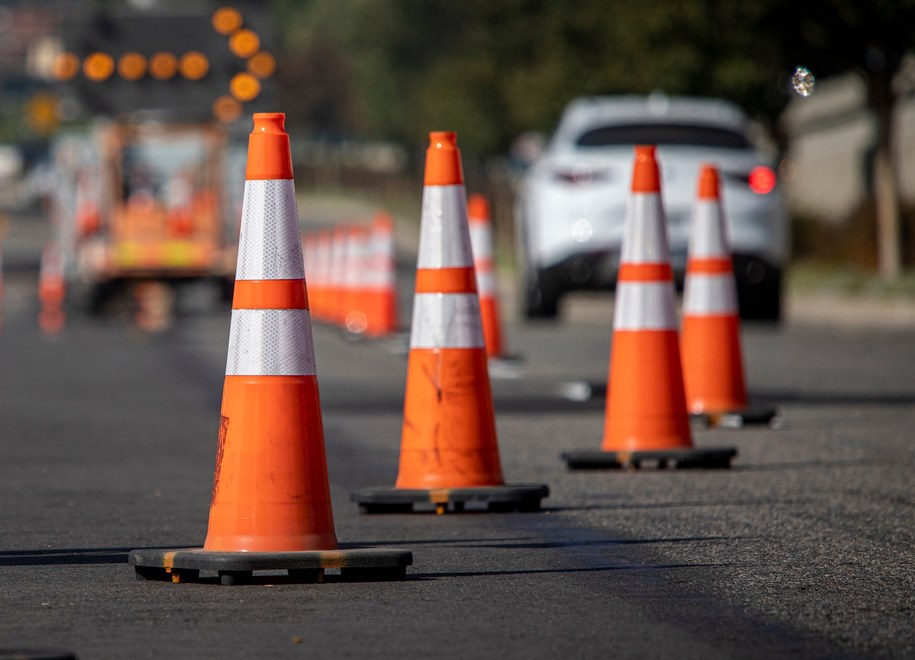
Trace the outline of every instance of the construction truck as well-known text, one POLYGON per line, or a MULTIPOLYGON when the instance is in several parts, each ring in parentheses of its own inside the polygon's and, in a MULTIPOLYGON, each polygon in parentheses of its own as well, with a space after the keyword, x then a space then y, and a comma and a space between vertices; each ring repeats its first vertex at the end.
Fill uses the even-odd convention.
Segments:
POLYGON ((168 307, 181 283, 210 281, 224 294, 231 290, 244 178, 242 143, 249 113, 272 108, 274 57, 268 49, 273 37, 268 14, 252 2, 218 8, 208 2, 188 0, 137 6, 104 5, 82 14, 78 12, 66 23, 62 41, 64 50, 56 60, 57 94, 80 110, 88 128, 84 137, 92 157, 58 167, 66 180, 58 194, 67 197, 54 214, 57 235, 66 267, 69 299, 83 297, 94 311, 104 310, 125 293, 144 310, 152 299, 158 307, 168 307))
POLYGON ((149 283, 174 284, 209 279, 220 291, 230 287, 234 269, 237 220, 225 180, 227 173, 227 134, 216 124, 177 124, 106 122, 94 128, 91 141, 98 152, 97 183, 90 191, 81 193, 81 176, 77 175, 77 195, 70 217, 74 228, 60 234, 72 236, 70 274, 76 292, 84 292, 92 310, 103 310, 115 294, 127 293, 142 297, 143 290, 161 299, 164 290, 149 283))

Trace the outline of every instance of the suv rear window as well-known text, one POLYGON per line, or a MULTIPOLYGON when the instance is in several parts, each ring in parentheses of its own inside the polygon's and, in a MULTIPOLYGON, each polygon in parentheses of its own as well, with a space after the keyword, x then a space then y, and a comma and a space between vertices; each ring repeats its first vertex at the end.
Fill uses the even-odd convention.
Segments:
POLYGON ((751 144, 743 134, 727 129, 697 125, 656 124, 636 124, 605 126, 589 130, 580 135, 576 141, 576 146, 589 147, 623 146, 638 144, 709 147, 731 149, 751 149, 751 144))

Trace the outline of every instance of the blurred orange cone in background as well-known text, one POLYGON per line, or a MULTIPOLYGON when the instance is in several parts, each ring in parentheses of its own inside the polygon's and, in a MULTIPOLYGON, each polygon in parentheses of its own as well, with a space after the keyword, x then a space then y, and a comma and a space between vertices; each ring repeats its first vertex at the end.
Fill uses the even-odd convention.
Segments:
POLYGON ((75 224, 78 237, 83 238, 97 232, 101 227, 101 216, 97 200, 97 191, 93 190, 92 182, 93 178, 89 171, 81 171, 77 178, 75 198, 75 224))
POLYGON ((288 569, 291 580, 320 581, 325 568, 341 568, 343 576, 402 579, 412 558, 406 550, 337 550, 325 455, 323 430, 296 206, 289 142, 282 113, 256 113, 249 143, 242 223, 208 532, 203 549, 137 550, 130 557, 140 577, 181 581, 198 579, 200 570, 218 571, 224 585, 247 580, 255 570, 288 569))
POLYGON ((416 503, 434 503, 437 513, 446 513, 450 502, 455 510, 462 510, 467 501, 485 502, 491 510, 538 510, 549 489, 542 485, 504 486, 501 468, 470 240, 462 166, 454 132, 432 132, 427 150, 419 248, 398 477, 394 489, 371 489, 352 494, 364 512, 410 511, 416 503))
POLYGON ((483 329, 487 353, 490 358, 497 358, 503 356, 502 326, 496 288, 496 277, 494 269, 492 232, 489 205, 485 197, 477 193, 468 199, 468 212, 471 238, 480 304, 483 329))
POLYGON ((661 468, 671 464, 681 467, 728 467, 736 451, 731 449, 698 449, 693 447, 686 407, 678 340, 673 275, 670 263, 666 223, 661 199, 660 176, 653 146, 637 146, 635 156, 631 192, 626 211, 626 222, 615 299, 614 326, 602 451, 567 452, 563 456, 571 469, 630 466, 638 468, 643 461, 654 460, 661 468))
POLYGON ((348 230, 346 226, 340 225, 333 229, 328 283, 326 288, 328 304, 326 318, 329 323, 337 325, 342 325, 345 319, 345 304, 346 288, 345 290, 348 243, 348 230))
POLYGON ((398 327, 398 311, 396 285, 396 267, 394 251, 393 219, 388 213, 378 212, 373 221, 369 240, 370 244, 367 268, 366 287, 366 301, 367 325, 366 334, 372 337, 379 337, 396 332, 398 327))
POLYGON ((308 285, 308 294, 310 314, 312 321, 323 318, 323 307, 326 294, 322 269, 323 263, 323 231, 303 236, 302 242, 304 262, 308 285))
POLYGON ((332 240, 331 233, 327 230, 320 231, 316 238, 314 273, 314 278, 318 280, 317 287, 318 294, 317 301, 312 301, 310 296, 310 302, 312 309, 312 317, 324 321, 328 320, 329 272, 331 260, 331 252, 332 240))
POLYGON ((702 415, 711 423, 738 426, 748 423, 769 423, 776 414, 774 408, 748 408, 740 336, 740 324, 733 268, 720 192, 719 172, 713 165, 703 165, 700 169, 697 200, 693 212, 683 302, 681 350, 687 406, 690 413, 702 415))
POLYGON ((40 263, 38 291, 40 305, 39 320, 39 328, 46 334, 53 335, 58 333, 63 329, 65 322, 65 314, 63 310, 63 305, 65 298, 65 277, 63 256, 55 243, 48 243, 43 247, 40 263))
POLYGON ((353 225, 349 227, 348 233, 344 280, 344 299, 343 329, 353 337, 360 337, 365 333, 368 325, 368 319, 365 306, 366 300, 366 289, 365 284, 367 269, 368 235, 367 231, 363 226, 353 225))
POLYGON ((309 302, 310 311, 312 319, 316 318, 315 309, 316 305, 315 300, 321 296, 318 290, 318 278, 315 277, 315 236, 312 234, 306 234, 302 233, 300 237, 301 250, 303 258, 304 271, 307 276, 307 291, 309 302))

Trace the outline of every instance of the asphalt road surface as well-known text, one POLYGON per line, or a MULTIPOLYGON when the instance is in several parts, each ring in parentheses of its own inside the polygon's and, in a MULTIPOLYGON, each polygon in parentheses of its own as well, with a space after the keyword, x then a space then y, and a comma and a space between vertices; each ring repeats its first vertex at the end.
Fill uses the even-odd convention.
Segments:
POLYGON ((314 328, 337 535, 342 543, 412 549, 415 562, 405 582, 223 586, 136 581, 126 555, 131 548, 200 546, 205 536, 228 333, 228 313, 197 292, 181 302, 174 328, 148 335, 134 329, 125 313, 97 321, 74 312, 56 338, 38 332, 34 298, 34 254, 9 254, 0 357, 0 649, 65 649, 82 658, 389 658, 826 657, 913 657, 915 653, 915 479, 915 331, 785 327, 779 330, 744 328, 750 395, 780 407, 778 428, 694 429, 697 446, 735 446, 740 452, 731 470, 570 473, 559 459, 560 451, 599 446, 603 420, 603 400, 573 401, 556 395, 559 382, 606 382, 611 333, 609 320, 508 328, 510 348, 525 358, 522 378, 493 380, 503 469, 508 483, 546 482, 552 490, 542 513, 365 516, 348 499, 354 488, 392 485, 396 475, 406 361, 390 342, 352 343, 330 328, 314 328))

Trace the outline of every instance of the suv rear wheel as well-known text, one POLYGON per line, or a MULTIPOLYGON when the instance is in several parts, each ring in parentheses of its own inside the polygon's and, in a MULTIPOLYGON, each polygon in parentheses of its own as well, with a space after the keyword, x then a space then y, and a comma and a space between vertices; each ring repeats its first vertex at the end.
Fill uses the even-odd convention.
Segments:
POLYGON ((523 304, 523 314, 525 318, 530 320, 541 319, 556 319, 558 315, 558 306, 561 295, 560 287, 543 271, 529 271, 525 277, 523 304))
POLYGON ((745 320, 779 323, 781 317, 782 297, 782 270, 756 257, 734 256, 736 286, 738 298, 740 317, 745 320))

